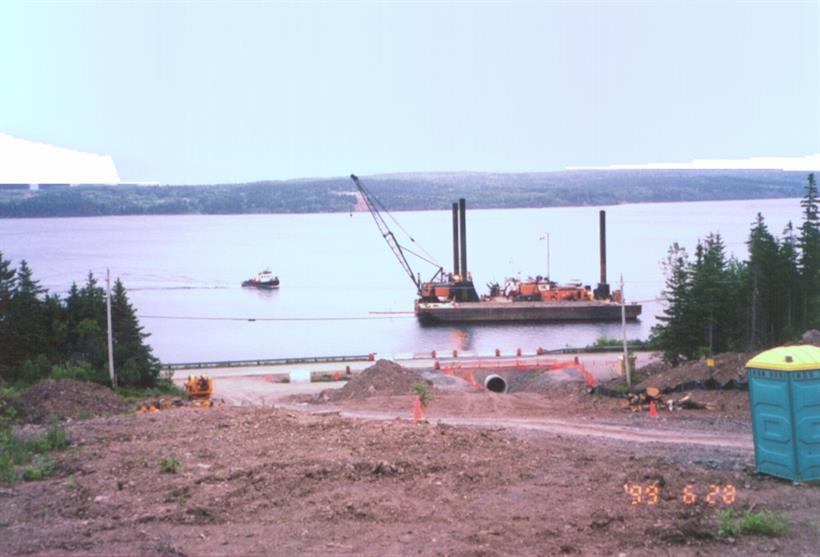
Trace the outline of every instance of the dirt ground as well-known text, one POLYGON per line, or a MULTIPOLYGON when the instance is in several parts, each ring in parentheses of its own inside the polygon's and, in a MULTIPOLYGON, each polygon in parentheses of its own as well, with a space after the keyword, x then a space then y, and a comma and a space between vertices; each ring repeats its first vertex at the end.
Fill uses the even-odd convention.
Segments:
POLYGON ((267 408, 224 407, 210 410, 190 408, 87 420, 70 424, 73 446, 57 456, 57 474, 47 481, 21 484, 0 491, 0 553, 6 554, 311 555, 487 555, 532 554, 625 555, 816 555, 820 542, 820 489, 755 475, 748 450, 692 445, 636 443, 547 434, 538 431, 503 427, 463 427, 398 420, 368 420, 267 408), (793 531, 786 538, 743 537, 734 541, 718 537, 715 515, 730 484, 737 490, 733 509, 780 509, 788 512, 793 531), (641 504, 631 505, 623 484, 660 486, 657 504, 644 494, 641 504), (158 461, 171 456, 181 462, 178 473, 161 473, 158 461), (711 485, 722 486, 715 508, 705 501, 711 485), (688 484, 699 500, 686 506, 681 497, 688 484))
POLYGON ((457 377, 438 378, 425 371, 408 372, 378 363, 404 385, 385 384, 385 375, 363 373, 326 394, 309 392, 269 406, 226 406, 211 409, 181 408, 150 414, 129 414, 69 422, 72 446, 55 454, 55 475, 47 480, 0 488, 0 554, 301 555, 703 555, 820 555, 820 486, 800 485, 756 474, 746 390, 691 390, 694 399, 714 404, 715 410, 660 410, 658 417, 627 411, 624 400, 589 393, 584 382, 519 381, 539 388, 507 394, 493 394, 457 377), (718 536, 718 511, 725 509, 787 511, 791 528, 788 536, 773 538, 747 534, 737 539, 718 536), (420 378, 427 379, 432 399, 420 424, 412 421, 413 395, 400 393, 420 378), (177 473, 162 473, 160 460, 173 458, 180 463, 177 473), (685 492, 695 495, 693 504, 684 504, 685 492))

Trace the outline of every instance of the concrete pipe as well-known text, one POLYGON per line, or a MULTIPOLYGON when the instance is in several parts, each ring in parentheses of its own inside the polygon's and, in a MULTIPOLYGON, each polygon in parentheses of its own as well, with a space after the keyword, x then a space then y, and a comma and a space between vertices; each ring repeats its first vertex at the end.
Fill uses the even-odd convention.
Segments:
POLYGON ((487 376, 484 381, 484 387, 489 391, 502 394, 507 392, 507 383, 505 379, 499 375, 493 374, 487 376))

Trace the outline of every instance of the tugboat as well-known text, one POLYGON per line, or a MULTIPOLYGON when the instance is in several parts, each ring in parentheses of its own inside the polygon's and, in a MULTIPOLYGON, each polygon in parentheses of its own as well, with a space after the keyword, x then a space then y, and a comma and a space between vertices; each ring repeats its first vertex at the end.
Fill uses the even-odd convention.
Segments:
POLYGON ((269 268, 261 272, 254 278, 246 280, 241 283, 242 287, 251 287, 263 289, 275 289, 279 288, 280 281, 277 277, 273 275, 269 268))

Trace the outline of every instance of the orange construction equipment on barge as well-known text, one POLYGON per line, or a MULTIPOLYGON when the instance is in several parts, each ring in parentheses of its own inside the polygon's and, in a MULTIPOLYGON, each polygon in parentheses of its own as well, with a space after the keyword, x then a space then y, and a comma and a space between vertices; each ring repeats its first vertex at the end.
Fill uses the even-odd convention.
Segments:
MULTIPOLYGON (((600 282, 594 290, 579 283, 559 284, 543 277, 525 280, 507 279, 504 285, 490 284, 490 294, 479 297, 467 267, 466 226, 466 202, 463 198, 452 205, 453 225, 453 273, 446 273, 440 265, 432 278, 425 283, 411 268, 405 256, 405 251, 381 215, 385 207, 365 189, 355 175, 350 175, 375 221, 383 237, 417 288, 418 297, 415 303, 415 314, 422 323, 494 322, 503 321, 618 321, 624 315, 627 320, 637 319, 643 308, 637 303, 624 304, 620 290, 612 292, 606 278, 606 250, 605 211, 600 211, 600 257, 601 273, 600 282)), ((428 262, 433 262, 407 250, 428 262)))

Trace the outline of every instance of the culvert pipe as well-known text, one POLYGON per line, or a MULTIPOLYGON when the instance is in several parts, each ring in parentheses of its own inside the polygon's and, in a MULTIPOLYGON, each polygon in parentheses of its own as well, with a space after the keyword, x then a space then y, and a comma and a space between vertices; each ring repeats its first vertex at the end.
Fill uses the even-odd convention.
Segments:
POLYGON ((496 374, 492 374, 487 376, 484 380, 484 387, 489 391, 501 394, 506 393, 508 387, 507 382, 504 378, 496 374))

